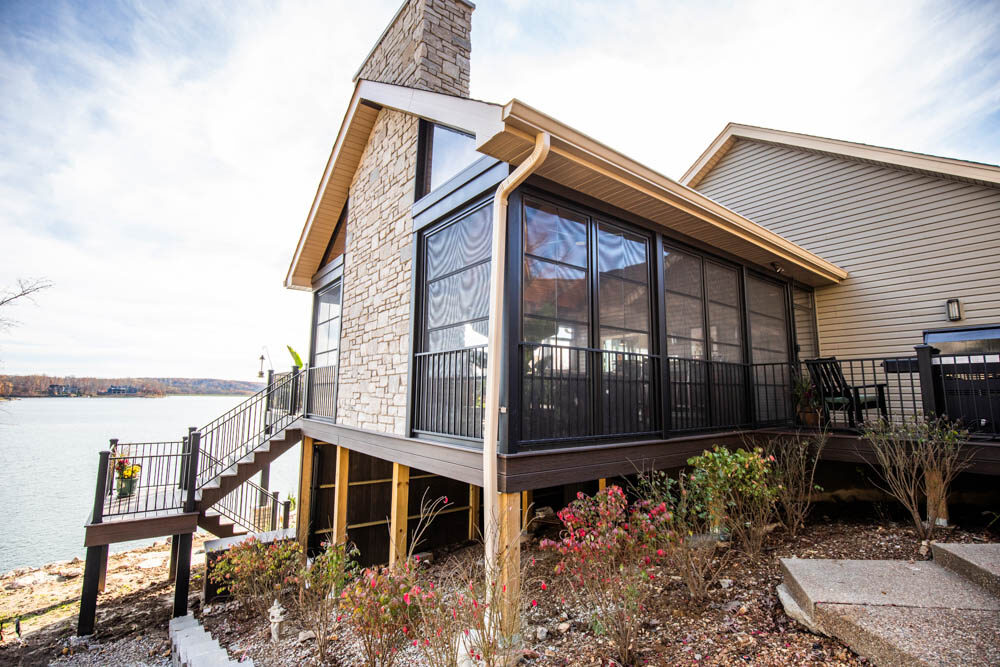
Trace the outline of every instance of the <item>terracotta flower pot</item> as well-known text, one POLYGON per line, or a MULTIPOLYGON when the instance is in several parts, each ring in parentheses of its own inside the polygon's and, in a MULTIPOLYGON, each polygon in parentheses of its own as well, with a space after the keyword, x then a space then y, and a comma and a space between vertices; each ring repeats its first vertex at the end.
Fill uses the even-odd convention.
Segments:
POLYGON ((804 426, 812 428, 818 428, 820 424, 820 415, 818 410, 802 409, 801 407, 798 411, 798 421, 804 426))

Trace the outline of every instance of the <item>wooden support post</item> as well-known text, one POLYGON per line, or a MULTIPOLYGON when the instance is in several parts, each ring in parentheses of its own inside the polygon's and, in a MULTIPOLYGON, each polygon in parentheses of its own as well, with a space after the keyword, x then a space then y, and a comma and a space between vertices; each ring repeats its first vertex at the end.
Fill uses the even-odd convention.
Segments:
POLYGON ((405 561, 407 553, 408 511, 409 499, 409 480, 410 470, 408 466, 394 462, 391 495, 389 565, 394 566, 405 561))
POLYGON ((186 533, 177 536, 178 548, 177 569, 175 583, 175 591, 173 609, 173 617, 186 616, 188 609, 188 600, 190 581, 190 573, 192 542, 192 533, 186 533))
POLYGON ((531 507, 533 503, 533 490, 526 490, 521 492, 521 515, 520 519, 521 521, 520 525, 522 529, 526 529, 530 519, 531 507))
POLYGON ((290 508, 291 504, 289 500, 285 500, 283 504, 282 525, 282 529, 288 530, 290 523, 290 508))
MULTIPOLYGON (((506 625, 515 623, 516 615, 520 613, 518 602, 520 595, 520 546, 521 493, 499 493, 499 545, 500 553, 496 554, 499 568, 499 578, 497 592, 501 597, 502 613, 501 619, 506 625)), ((516 626, 511 625, 504 629, 506 633, 516 626)))
POLYGON ((479 516, 480 494, 480 487, 469 484, 469 491, 468 529, 468 540, 476 540, 479 533, 479 516))
POLYGON ((272 500, 270 510, 270 530, 278 530, 278 507, 279 503, 278 498, 279 492, 274 490, 271 494, 272 500))
POLYGON ((599 478, 598 481, 598 490, 600 491, 604 491, 606 490, 607 482, 606 478, 599 478))
POLYGON ((258 504, 262 506, 267 504, 268 500, 268 493, 270 482, 270 464, 265 464, 262 468, 260 474, 260 484, 261 490, 258 504))
POLYGON ((296 529, 297 540, 304 552, 308 549, 308 541, 310 530, 310 513, 312 486, 314 440, 310 437, 303 437, 301 448, 299 495, 297 504, 296 529))
POLYGON ((936 527, 948 527, 948 513, 947 498, 944 487, 943 479, 940 470, 925 470, 925 479, 926 512, 929 521, 933 519, 936 527))
POLYGON ((177 535, 171 536, 171 549, 168 573, 168 582, 174 582, 176 578, 178 549, 179 540, 177 535))
POLYGON ((98 585, 99 592, 105 592, 107 571, 109 554, 109 545, 103 545, 99 560, 100 566, 98 585))
POLYGON ((336 463, 334 495, 334 508, 333 535, 335 544, 347 544, 347 516, 349 481, 350 449, 338 446, 336 452, 336 463))

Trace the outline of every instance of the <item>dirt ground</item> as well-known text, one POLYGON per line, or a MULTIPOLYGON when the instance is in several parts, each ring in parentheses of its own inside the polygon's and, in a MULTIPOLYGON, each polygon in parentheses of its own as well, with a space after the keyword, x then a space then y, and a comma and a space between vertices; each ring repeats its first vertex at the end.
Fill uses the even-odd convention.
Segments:
MULTIPOLYGON (((862 519, 851 513, 826 514, 818 509, 809 524, 795 539, 778 530, 771 535, 764 555, 754 560, 734 554, 705 603, 690 603, 682 582, 663 571, 662 583, 639 641, 642 665, 670 665, 686 663, 776 665, 818 663, 836 665, 860 665, 866 662, 835 640, 812 635, 785 616, 774 589, 781 580, 778 559, 783 557, 923 560, 919 542, 909 525, 874 515, 862 519)), ((90 643, 77 643, 73 638, 81 583, 82 562, 45 567, 46 580, 21 589, 7 590, 14 577, 0 579, 0 617, 22 614, 23 641, 11 640, 11 621, 5 622, 0 664, 169 665, 166 629, 172 602, 172 587, 165 582, 169 547, 158 546, 114 556, 109 564, 108 589, 99 599, 98 630, 90 643)), ((577 665, 609 665, 612 653, 605 639, 592 631, 589 614, 550 589, 532 594, 539 603, 528 614, 523 664, 532 666, 577 665)), ((298 641, 300 627, 293 615, 283 641, 272 644, 265 623, 244 618, 230 602, 200 608, 201 570, 199 565, 192 580, 192 609, 235 660, 251 656, 257 665, 318 665, 314 640, 298 641)), ((538 550, 538 533, 530 538, 522 551, 530 582, 549 577, 555 560, 552 554, 538 550)), ((358 641, 347 626, 340 627, 332 649, 335 665, 361 665, 358 641)), ((469 545, 435 553, 433 568, 451 568, 458 561, 482 558, 480 547, 469 545)), ((995 542, 999 536, 985 531, 954 528, 937 535, 942 542, 995 542)), ((398 665, 420 665, 418 657, 405 650, 398 665)))
MULTIPOLYGON (((105 592, 99 595, 95 635, 88 641, 82 642, 75 640, 84 562, 80 559, 55 563, 36 569, 21 568, 0 578, 0 620, 3 624, 3 640, 0 644, 0 664, 38 665, 93 651, 121 640, 127 640, 131 662, 118 664, 141 664, 134 653, 144 648, 150 664, 162 664, 155 659, 168 650, 167 623, 171 615, 173 600, 173 586, 167 582, 170 547, 165 541, 152 546, 110 555, 109 559, 105 592), (14 621, 21 618, 21 639, 16 636, 14 621)), ((205 535, 197 535, 193 541, 192 604, 200 599, 205 535)), ((109 657, 107 662, 96 662, 92 664, 114 664, 118 658, 109 657)))

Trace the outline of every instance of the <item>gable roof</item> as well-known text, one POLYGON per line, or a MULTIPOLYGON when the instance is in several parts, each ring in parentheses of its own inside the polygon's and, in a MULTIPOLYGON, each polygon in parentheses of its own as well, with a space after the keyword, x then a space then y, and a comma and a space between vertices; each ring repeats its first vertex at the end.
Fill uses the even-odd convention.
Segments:
POLYGON ((987 185, 1000 185, 1000 166, 912 152, 804 134, 734 123, 730 122, 680 179, 681 183, 695 189, 712 169, 725 155, 737 140, 746 139, 779 144, 857 159, 914 171, 987 185))
POLYGON ((518 165, 532 152, 535 136, 545 131, 552 137, 549 155, 534 174, 602 201, 764 267, 778 263, 786 274, 808 285, 834 284, 848 277, 846 271, 692 189, 645 166, 516 99, 503 106, 448 95, 362 80, 358 83, 297 246, 285 283, 289 287, 308 289, 332 233, 379 110, 388 108, 419 116, 430 121, 474 134, 478 151, 512 165, 518 165))

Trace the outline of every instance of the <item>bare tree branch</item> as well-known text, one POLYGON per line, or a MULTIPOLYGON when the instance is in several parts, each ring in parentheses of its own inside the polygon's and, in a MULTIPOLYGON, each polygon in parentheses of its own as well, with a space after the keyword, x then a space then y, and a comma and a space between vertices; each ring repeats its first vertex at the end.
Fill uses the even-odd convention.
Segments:
POLYGON ((38 279, 26 280, 22 279, 17 281, 17 287, 6 289, 0 292, 0 308, 7 306, 21 299, 27 299, 33 301, 33 295, 44 290, 52 287, 53 283, 46 279, 38 279))

